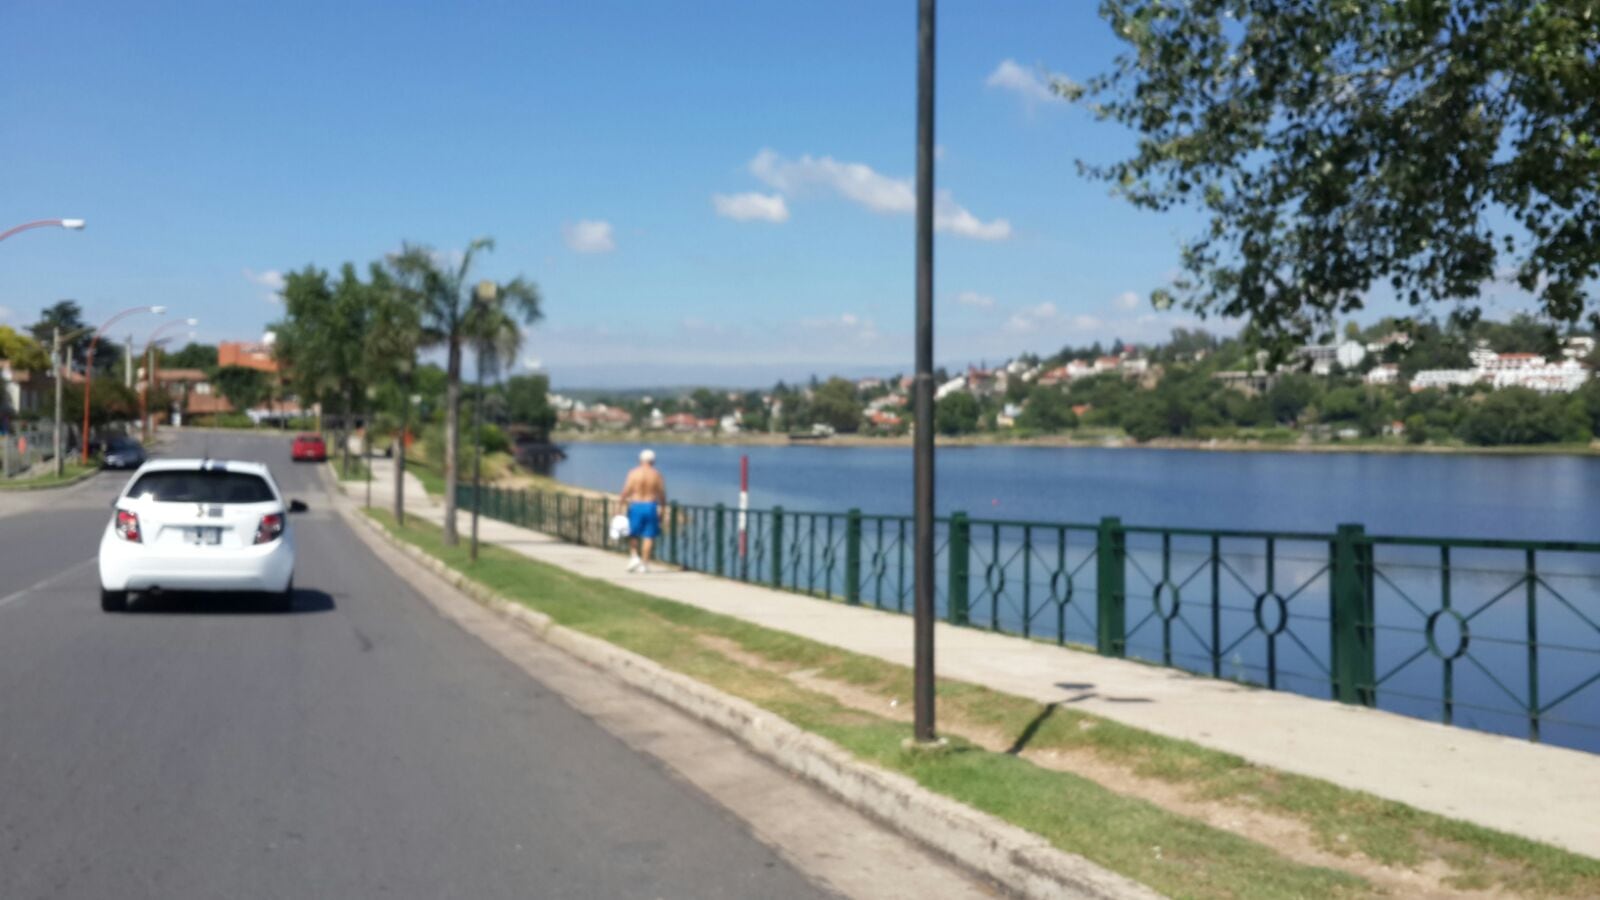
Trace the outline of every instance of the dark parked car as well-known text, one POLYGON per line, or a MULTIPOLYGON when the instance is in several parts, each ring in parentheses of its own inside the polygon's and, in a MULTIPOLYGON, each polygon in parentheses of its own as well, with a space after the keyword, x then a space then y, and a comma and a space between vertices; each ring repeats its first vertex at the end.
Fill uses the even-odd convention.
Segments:
POLYGON ((114 437, 106 441, 102 461, 103 467, 110 469, 135 469, 144 463, 148 457, 140 442, 129 437, 114 437))

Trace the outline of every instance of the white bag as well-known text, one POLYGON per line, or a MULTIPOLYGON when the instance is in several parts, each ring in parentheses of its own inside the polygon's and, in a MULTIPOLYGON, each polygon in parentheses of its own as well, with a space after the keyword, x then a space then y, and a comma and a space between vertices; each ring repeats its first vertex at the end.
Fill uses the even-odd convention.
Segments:
POLYGON ((614 541, 620 541, 627 538, 630 533, 630 525, 628 517, 622 514, 618 514, 611 519, 609 527, 610 538, 614 541))

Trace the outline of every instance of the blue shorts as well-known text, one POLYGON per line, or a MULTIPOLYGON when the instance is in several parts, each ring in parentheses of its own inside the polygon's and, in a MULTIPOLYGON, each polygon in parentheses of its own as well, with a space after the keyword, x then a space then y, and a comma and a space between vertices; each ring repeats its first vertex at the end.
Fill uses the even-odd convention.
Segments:
POLYGON ((631 502, 628 508, 629 536, 635 538, 646 538, 653 539, 659 537, 660 529, 659 506, 654 502, 631 502))

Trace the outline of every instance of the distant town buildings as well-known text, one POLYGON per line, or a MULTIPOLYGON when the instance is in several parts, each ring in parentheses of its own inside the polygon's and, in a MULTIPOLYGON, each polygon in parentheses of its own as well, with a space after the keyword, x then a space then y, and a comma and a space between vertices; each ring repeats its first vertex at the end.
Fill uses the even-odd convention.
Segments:
POLYGON ((1417 391, 1433 388, 1458 387, 1486 384, 1496 389, 1511 387, 1524 387, 1543 393, 1563 393, 1575 391, 1590 379, 1591 373, 1578 359, 1593 352, 1593 338, 1570 338, 1563 350, 1564 359, 1559 362, 1548 361, 1543 355, 1522 352, 1497 354, 1482 342, 1469 353, 1472 369, 1438 369, 1417 371, 1410 381, 1410 390, 1417 391))

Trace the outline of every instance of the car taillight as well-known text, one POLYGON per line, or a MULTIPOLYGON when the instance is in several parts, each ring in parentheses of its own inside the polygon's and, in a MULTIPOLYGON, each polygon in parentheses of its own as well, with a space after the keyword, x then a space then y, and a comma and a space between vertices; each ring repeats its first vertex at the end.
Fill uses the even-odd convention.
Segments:
POLYGON ((120 538, 130 542, 141 543, 142 541, 138 516, 133 512, 119 509, 116 513, 115 531, 120 538))
POLYGON ((280 513, 273 513, 262 516, 255 535, 254 544, 262 544, 270 542, 280 537, 283 532, 285 522, 284 515, 280 513))

